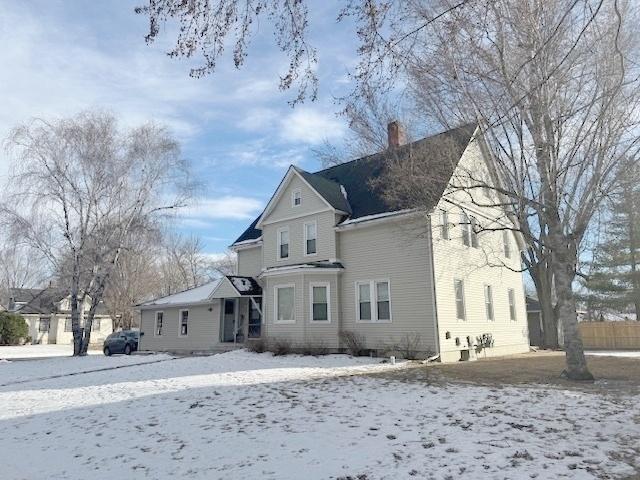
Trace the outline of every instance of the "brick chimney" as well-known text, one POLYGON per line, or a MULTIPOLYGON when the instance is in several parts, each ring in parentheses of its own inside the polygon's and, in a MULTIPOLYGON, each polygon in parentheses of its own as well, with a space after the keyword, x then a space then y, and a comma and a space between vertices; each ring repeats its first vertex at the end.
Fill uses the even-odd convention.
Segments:
POLYGON ((388 124, 387 128, 388 138, 388 148, 395 148, 400 146, 406 143, 406 134, 402 125, 399 121, 393 121, 388 124))

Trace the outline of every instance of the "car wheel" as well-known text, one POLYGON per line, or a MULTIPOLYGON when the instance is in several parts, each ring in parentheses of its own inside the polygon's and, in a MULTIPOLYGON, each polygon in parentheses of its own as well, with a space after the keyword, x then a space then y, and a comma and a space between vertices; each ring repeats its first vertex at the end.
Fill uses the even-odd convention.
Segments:
POLYGON ((111 356, 111 354, 112 354, 110 349, 108 348, 110 347, 105 347, 103 351, 105 356, 111 356))
POLYGON ((126 344, 128 345, 125 345, 124 352, 125 355, 130 355, 132 351, 132 348, 130 344, 126 344))

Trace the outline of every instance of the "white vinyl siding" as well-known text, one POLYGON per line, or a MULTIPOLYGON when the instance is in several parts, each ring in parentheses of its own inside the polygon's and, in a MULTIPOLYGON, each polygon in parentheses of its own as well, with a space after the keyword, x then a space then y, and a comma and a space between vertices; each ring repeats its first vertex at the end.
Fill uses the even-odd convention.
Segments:
POLYGON ((189 310, 180 310, 179 313, 179 328, 178 332, 179 336, 186 336, 188 335, 189 319, 189 310))
POLYGON ((295 287, 292 283, 287 285, 279 285, 274 287, 274 300, 275 298, 274 306, 275 310, 274 315, 274 323, 295 323, 295 317, 294 313, 295 309, 295 287))
POLYGON ((390 286, 388 279, 387 280, 363 281, 356 282, 356 306, 358 315, 357 320, 360 322, 391 322, 392 318, 391 309, 390 286))
POLYGON ((465 302, 464 295, 464 281, 457 279, 454 282, 455 297, 456 309, 456 313, 457 319, 462 320, 466 320, 465 302))
POLYGON ((510 320, 513 321, 517 321, 517 317, 515 299, 515 290, 509 287, 508 292, 508 300, 509 310, 510 320))
POLYGON ((305 255, 317 255, 317 222, 313 222, 308 222, 304 224, 304 239, 305 245, 304 247, 305 251, 305 255))
POLYGON ((157 336, 162 336, 163 324, 163 320, 164 312, 162 311, 158 311, 155 315, 154 335, 157 336))
POLYGON ((320 282, 314 282, 309 284, 310 299, 309 301, 311 309, 310 312, 310 318, 312 322, 331 322, 330 311, 330 284, 326 282, 318 283, 320 282))
POLYGON ((491 285, 484 285, 485 309, 485 313, 487 321, 494 321, 495 317, 494 316, 494 311, 493 294, 491 285))
POLYGON ((287 259, 289 256, 289 227, 282 227, 277 230, 277 245, 278 249, 277 254, 277 260, 287 259))

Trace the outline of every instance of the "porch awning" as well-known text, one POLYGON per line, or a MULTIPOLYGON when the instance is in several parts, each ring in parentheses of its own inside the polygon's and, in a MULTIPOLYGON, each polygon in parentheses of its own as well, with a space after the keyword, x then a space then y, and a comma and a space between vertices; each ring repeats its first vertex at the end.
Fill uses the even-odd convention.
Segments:
POLYGON ((223 276, 220 283, 214 290, 209 298, 213 299, 224 298, 234 298, 249 297, 262 296, 262 289, 254 277, 229 275, 231 276, 223 276))

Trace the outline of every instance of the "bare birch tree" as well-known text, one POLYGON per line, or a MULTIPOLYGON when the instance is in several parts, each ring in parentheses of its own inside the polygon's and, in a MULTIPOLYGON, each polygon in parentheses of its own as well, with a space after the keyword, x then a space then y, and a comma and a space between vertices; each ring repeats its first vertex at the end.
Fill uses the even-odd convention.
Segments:
POLYGON ((85 112, 71 118, 52 121, 37 119, 14 129, 8 141, 9 146, 16 156, 15 166, 10 183, 11 190, 3 209, 13 222, 14 230, 50 260, 55 270, 63 275, 69 293, 75 355, 85 355, 89 344, 93 317, 123 250, 135 235, 140 234, 152 223, 184 203, 190 184, 187 166, 180 158, 178 145, 162 127, 152 124, 130 129, 120 129, 114 116, 99 112, 85 112), (91 299, 89 311, 85 313, 83 329, 80 322, 81 308, 85 298, 91 299))

